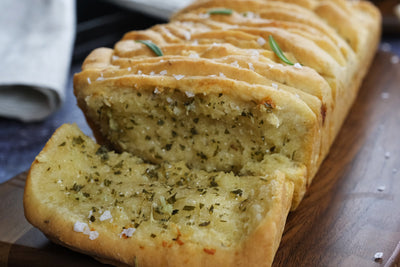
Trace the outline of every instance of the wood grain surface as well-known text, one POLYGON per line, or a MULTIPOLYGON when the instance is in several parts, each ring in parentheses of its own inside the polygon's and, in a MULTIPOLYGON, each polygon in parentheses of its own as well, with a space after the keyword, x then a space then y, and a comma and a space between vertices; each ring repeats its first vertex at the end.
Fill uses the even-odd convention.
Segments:
MULTIPOLYGON (((400 92, 400 64, 391 64, 392 55, 384 52, 378 52, 370 71, 364 82, 358 97, 327 158, 324 162, 299 208, 289 215, 282 241, 274 262, 273 267, 294 266, 349 266, 353 267, 384 266, 391 267, 400 266, 400 92), (377 261, 373 255, 378 252, 383 252, 383 258, 377 261)), ((72 251, 52 243, 39 231, 31 226, 24 218, 22 200, 26 172, 0 185, 0 266, 102 266, 90 257, 72 251)))

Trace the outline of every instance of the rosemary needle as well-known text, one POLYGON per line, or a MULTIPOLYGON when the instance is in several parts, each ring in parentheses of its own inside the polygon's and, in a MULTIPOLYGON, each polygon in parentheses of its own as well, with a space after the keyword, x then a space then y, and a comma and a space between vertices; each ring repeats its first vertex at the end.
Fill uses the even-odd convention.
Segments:
POLYGON ((152 42, 148 40, 136 40, 136 42, 141 43, 145 45, 151 49, 157 56, 163 56, 163 52, 162 51, 157 45, 152 42))
POLYGON ((208 14, 212 15, 216 14, 227 15, 231 15, 233 13, 232 9, 213 9, 209 11, 208 10, 208 14))
POLYGON ((287 64, 292 65, 294 65, 294 63, 293 63, 288 59, 286 57, 279 46, 276 42, 272 35, 270 35, 269 38, 269 44, 272 50, 281 60, 287 64))

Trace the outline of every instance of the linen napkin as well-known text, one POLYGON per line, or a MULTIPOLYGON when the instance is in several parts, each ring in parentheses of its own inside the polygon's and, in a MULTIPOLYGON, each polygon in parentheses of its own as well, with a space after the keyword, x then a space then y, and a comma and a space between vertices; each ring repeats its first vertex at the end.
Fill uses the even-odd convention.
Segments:
POLYGON ((42 120, 56 110, 62 103, 65 97, 65 87, 69 71, 75 33, 75 0, 0 0, 0 10, 2 14, 0 20, 0 116, 10 118, 17 119, 28 122, 42 120))
POLYGON ((173 13, 189 4, 195 0, 167 0, 169 1, 161 0, 109 0, 110 3, 114 3, 130 9, 142 12, 153 16, 161 19, 168 20, 173 13))

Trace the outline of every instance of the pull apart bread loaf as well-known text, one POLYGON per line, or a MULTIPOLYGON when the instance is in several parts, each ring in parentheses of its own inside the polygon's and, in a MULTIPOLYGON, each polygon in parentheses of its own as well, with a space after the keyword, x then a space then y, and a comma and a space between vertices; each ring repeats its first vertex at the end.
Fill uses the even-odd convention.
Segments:
POLYGON ((279 245, 288 212, 298 206, 341 126, 372 60, 380 35, 380 14, 370 3, 362 1, 324 0, 240 0, 204 1, 196 2, 174 15, 170 23, 156 26, 148 30, 128 32, 112 49, 100 48, 93 51, 84 62, 82 71, 74 76, 75 95, 99 144, 85 136, 73 125, 65 125, 58 129, 33 164, 27 182, 24 201, 27 219, 55 242, 93 256, 103 262, 119 265, 152 266, 270 266, 279 245), (275 44, 279 45, 288 61, 279 56, 275 44))

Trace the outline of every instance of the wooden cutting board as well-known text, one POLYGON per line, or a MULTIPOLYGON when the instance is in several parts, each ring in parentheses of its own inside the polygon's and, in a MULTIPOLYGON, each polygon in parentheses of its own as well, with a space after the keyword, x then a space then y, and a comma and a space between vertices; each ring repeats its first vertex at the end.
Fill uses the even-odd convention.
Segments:
MULTIPOLYGON (((400 87, 400 64, 391 64, 391 54, 379 51, 357 99, 348 117, 327 158, 321 167, 302 203, 297 210, 289 215, 282 241, 274 262, 274 267, 289 266, 349 266, 353 267, 384 266, 400 266, 400 87), (375 261, 374 254, 383 251, 383 258, 375 261)), ((90 257, 72 251, 52 243, 24 219, 22 199, 26 173, 23 173, 0 186, 0 266, 102 266, 90 257)))

